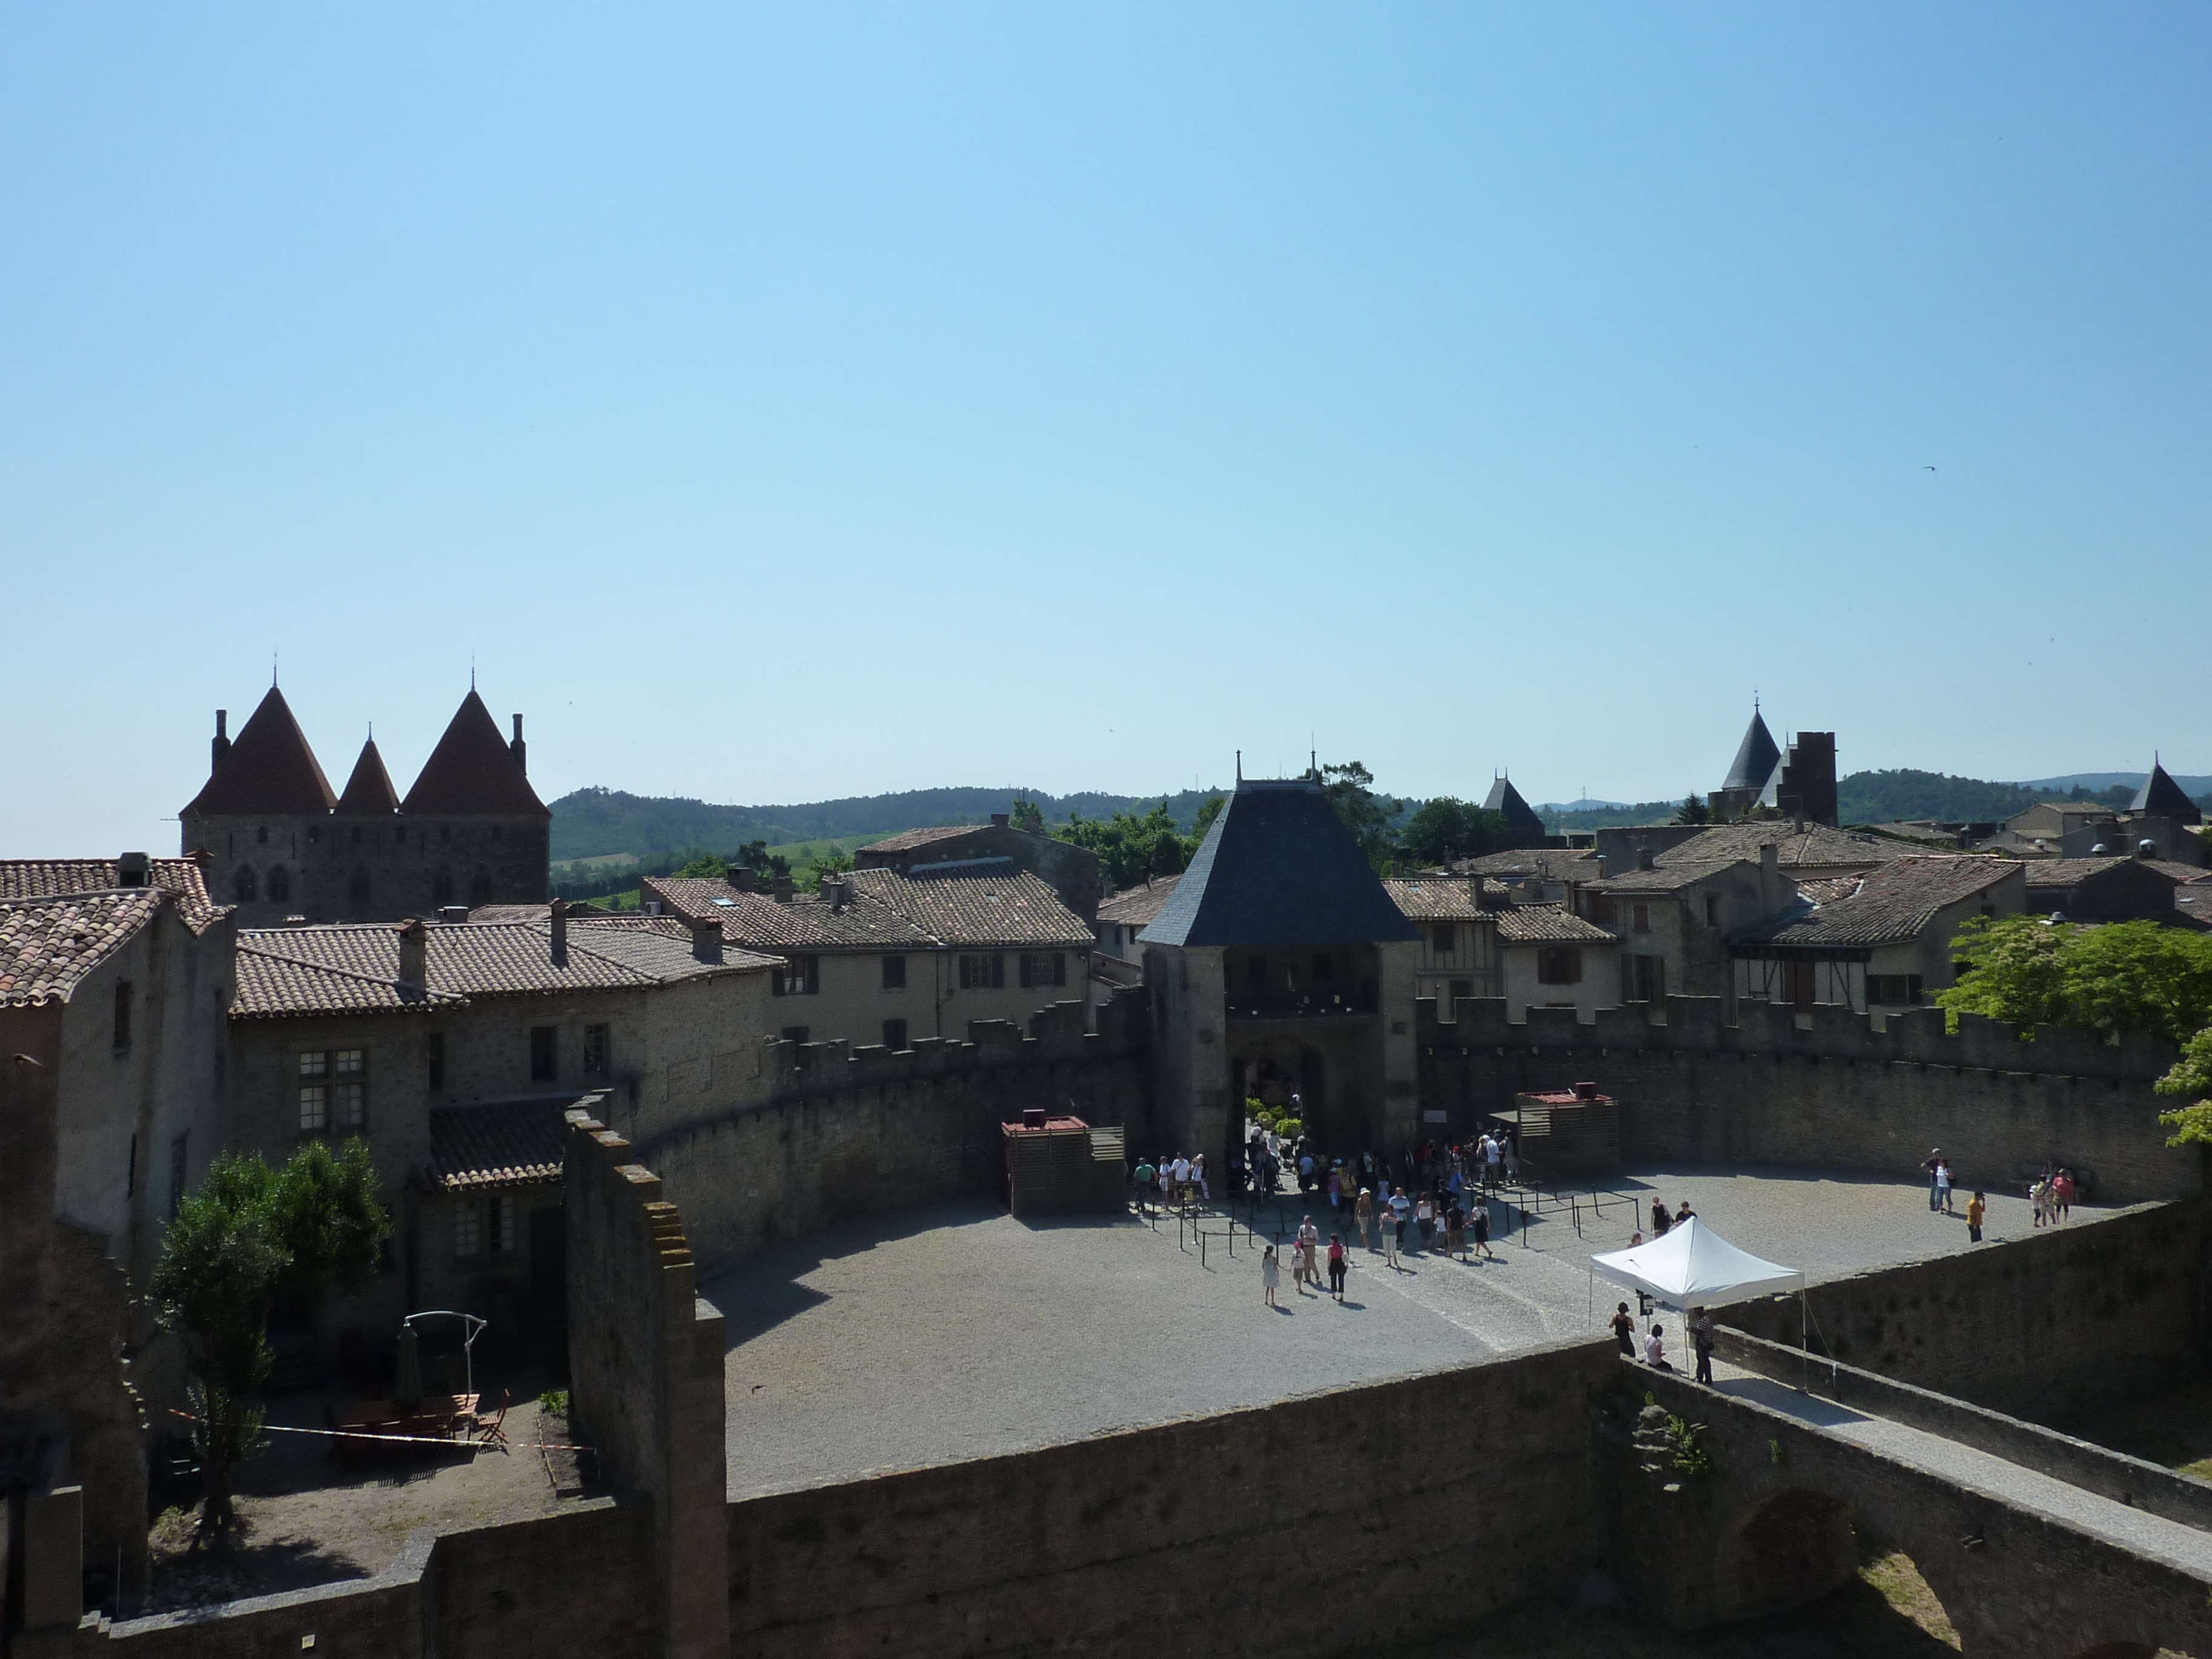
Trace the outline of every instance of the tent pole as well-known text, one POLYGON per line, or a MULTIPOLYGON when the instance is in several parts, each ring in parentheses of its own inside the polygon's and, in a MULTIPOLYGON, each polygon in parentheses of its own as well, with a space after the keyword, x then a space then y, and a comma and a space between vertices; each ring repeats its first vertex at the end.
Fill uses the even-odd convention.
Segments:
POLYGON ((1800 1297, 1801 1305, 1801 1392, 1809 1393, 1809 1340, 1808 1333, 1808 1309, 1805 1288, 1801 1281, 1800 1297))

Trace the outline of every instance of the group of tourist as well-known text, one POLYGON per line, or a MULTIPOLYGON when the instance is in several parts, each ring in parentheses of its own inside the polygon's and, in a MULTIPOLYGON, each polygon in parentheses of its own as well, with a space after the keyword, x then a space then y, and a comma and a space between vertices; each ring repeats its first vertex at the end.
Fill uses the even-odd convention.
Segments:
POLYGON ((2058 1225, 2070 1216, 2070 1209, 2076 1194, 2076 1182, 2069 1169, 2047 1167, 2028 1187, 2028 1197, 2033 1210, 2033 1224, 2037 1227, 2058 1225))
POLYGON ((1156 1161, 1149 1158, 1141 1158, 1131 1174, 1139 1208, 1155 1202, 1165 1206, 1211 1200, 1204 1153, 1194 1156, 1178 1154, 1172 1158, 1164 1155, 1156 1161))
MULTIPOLYGON (((2070 1209, 2077 1195, 2078 1183, 2070 1169, 2047 1163, 2040 1173, 2026 1183, 2026 1194, 2033 1212, 2034 1227, 2057 1226, 2070 1217, 2070 1209)), ((1935 1148, 1921 1166, 1929 1177, 1929 1201, 1930 1212, 1955 1216, 1954 1181, 1950 1162, 1941 1148, 1935 1148)), ((1988 1206, 1984 1190, 1974 1189, 1964 1212, 1971 1243, 1981 1243, 1988 1206)))
POLYGON ((1263 1196, 1295 1189, 1300 1195, 1326 1196, 1333 1209, 1345 1210, 1363 1187, 1374 1191, 1393 1182, 1420 1189, 1495 1189, 1519 1180, 1519 1153, 1511 1131, 1485 1134, 1463 1145, 1431 1139, 1405 1147, 1395 1160, 1369 1150, 1339 1158, 1323 1152, 1310 1134, 1286 1137, 1267 1127, 1254 1127, 1248 1139, 1239 1176, 1246 1189, 1263 1196))
MULTIPOLYGON (((1695 1364, 1694 1381, 1709 1385, 1713 1382, 1711 1363, 1715 1345, 1715 1324, 1709 1312, 1701 1306, 1689 1309, 1695 1364)), ((1632 1359, 1638 1357, 1639 1346, 1636 1328, 1636 1316, 1631 1314, 1627 1302, 1620 1302, 1610 1322, 1620 1353, 1632 1359)), ((1641 1356, 1644 1364, 1655 1370, 1671 1372, 1677 1369, 1666 1358, 1665 1327, 1655 1320, 1640 1340, 1641 1356)))

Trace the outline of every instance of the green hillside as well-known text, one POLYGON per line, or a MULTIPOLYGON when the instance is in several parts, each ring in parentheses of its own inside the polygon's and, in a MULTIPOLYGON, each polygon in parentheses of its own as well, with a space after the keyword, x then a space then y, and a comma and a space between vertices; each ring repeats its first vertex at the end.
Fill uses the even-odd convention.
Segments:
POLYGON ((1995 782, 1905 769, 1856 772, 1838 781, 1839 819, 1845 823, 1872 823, 1916 819, 1966 822, 2002 820, 2043 799, 2062 798, 2089 800, 2112 806, 2124 805, 2133 797, 2134 788, 2120 784, 2099 791, 2079 787, 2066 790, 2039 789, 2028 785, 1995 782))

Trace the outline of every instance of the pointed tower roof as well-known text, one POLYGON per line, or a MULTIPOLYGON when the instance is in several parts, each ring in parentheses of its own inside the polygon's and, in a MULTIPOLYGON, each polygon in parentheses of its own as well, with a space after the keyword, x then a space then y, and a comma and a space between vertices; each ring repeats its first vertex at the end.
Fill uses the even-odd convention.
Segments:
POLYGON ((473 686, 424 765, 400 809, 409 815, 552 816, 529 784, 524 767, 509 747, 473 686))
POLYGON ((2154 769, 2130 803, 2129 811, 2170 817, 2182 823, 2197 823, 2203 822, 2201 810, 2154 758, 2154 769))
POLYGON ((1419 931, 1393 901, 1318 784, 1304 780, 1240 781, 1167 902, 1139 937, 1146 942, 1185 946, 1232 945, 1251 947, 1360 943, 1419 939, 1419 931))
POLYGON ((368 817, 389 815, 398 811, 399 799, 373 738, 366 741, 347 784, 339 797, 336 810, 339 815, 368 817))
POLYGON ((1541 819, 1506 777, 1494 779, 1492 787, 1483 804, 1483 811, 1500 813, 1508 830, 1542 834, 1545 827, 1541 819))
POLYGON ((280 690, 273 685, 216 764, 201 793, 182 811, 185 817, 277 815, 329 812, 336 800, 325 775, 280 690))
POLYGON ((1764 791, 1781 759, 1781 751, 1755 706, 1753 716, 1740 745, 1734 762, 1721 787, 1724 790, 1764 791))

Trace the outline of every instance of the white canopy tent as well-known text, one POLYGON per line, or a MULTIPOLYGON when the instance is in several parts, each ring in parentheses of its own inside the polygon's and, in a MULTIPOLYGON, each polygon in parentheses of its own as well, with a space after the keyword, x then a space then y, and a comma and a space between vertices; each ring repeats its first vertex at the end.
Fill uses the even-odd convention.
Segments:
POLYGON ((1802 1272, 1760 1259, 1735 1246, 1692 1215, 1659 1237, 1629 1249, 1592 1256, 1593 1270, 1648 1295, 1659 1303, 1680 1309, 1715 1306, 1753 1296, 1775 1294, 1804 1288, 1802 1272))

